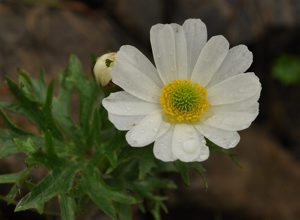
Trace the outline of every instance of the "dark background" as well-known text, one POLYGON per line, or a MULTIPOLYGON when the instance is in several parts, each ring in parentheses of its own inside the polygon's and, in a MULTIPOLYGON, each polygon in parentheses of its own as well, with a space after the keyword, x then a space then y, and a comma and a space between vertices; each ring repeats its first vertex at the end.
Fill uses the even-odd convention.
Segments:
MULTIPOLYGON (((169 214, 162 217, 167 220, 185 219, 190 220, 300 220, 300 85, 286 86, 272 76, 272 67, 277 58, 283 54, 300 55, 300 0, 294 0, 94 0, 79 1, 39 0, 0 0, 0 90, 1 100, 10 98, 4 82, 5 75, 16 79, 19 66, 36 76, 42 66, 46 71, 48 80, 57 78, 58 74, 65 66, 71 53, 77 54, 82 61, 87 74, 91 74, 90 54, 100 55, 106 52, 115 51, 123 44, 132 44, 151 57, 149 34, 150 27, 157 23, 168 23, 173 22, 181 24, 188 18, 200 18, 206 23, 209 37, 220 34, 225 36, 233 46, 240 44, 246 44, 254 54, 254 61, 250 69, 256 73, 262 82, 262 89, 260 113, 257 119, 249 129, 241 132, 241 143, 232 151, 238 154, 243 168, 238 167, 224 155, 213 154, 205 163, 209 187, 205 189, 199 176, 195 175, 190 187, 180 186, 179 190, 170 193, 169 214)), ((58 218, 40 216, 32 212, 13 214, 13 207, 0 202, 0 220, 21 219, 56 219, 58 218)), ((16 170, 19 165, 16 158, 10 157, 0 163, 0 171, 16 170)), ((135 219, 151 219, 150 215, 137 214, 135 219)), ((98 214, 89 219, 107 219, 98 214)), ((6 187, 0 189, 0 193, 6 193, 6 187)), ((32 129, 29 125, 23 124, 28 129, 32 129)))

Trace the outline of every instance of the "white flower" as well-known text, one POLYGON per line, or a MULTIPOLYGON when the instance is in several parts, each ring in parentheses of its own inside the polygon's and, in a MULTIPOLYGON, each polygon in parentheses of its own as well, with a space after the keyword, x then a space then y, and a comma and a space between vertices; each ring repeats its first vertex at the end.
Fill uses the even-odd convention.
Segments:
POLYGON ((154 156, 163 161, 173 161, 178 159, 185 162, 206 160, 209 156, 209 152, 205 138, 226 149, 235 147, 241 138, 237 131, 247 128, 258 114, 258 100, 260 95, 261 87, 259 80, 254 73, 244 73, 252 63, 252 53, 242 44, 229 49, 229 42, 222 36, 214 36, 207 41, 207 33, 205 24, 200 19, 187 19, 182 26, 175 24, 158 24, 152 27, 150 33, 151 43, 156 69, 152 64, 141 52, 134 47, 127 45, 121 47, 117 54, 116 61, 112 70, 112 81, 121 87, 124 91, 113 93, 103 100, 103 105, 108 111, 110 121, 120 130, 129 130, 125 136, 130 146, 141 147, 154 143, 154 156))
POLYGON ((99 84, 103 86, 106 86, 111 80, 112 79, 111 74, 111 69, 115 60, 116 53, 112 52, 111 53, 107 53, 97 58, 97 60, 93 69, 94 75, 97 82, 99 84))

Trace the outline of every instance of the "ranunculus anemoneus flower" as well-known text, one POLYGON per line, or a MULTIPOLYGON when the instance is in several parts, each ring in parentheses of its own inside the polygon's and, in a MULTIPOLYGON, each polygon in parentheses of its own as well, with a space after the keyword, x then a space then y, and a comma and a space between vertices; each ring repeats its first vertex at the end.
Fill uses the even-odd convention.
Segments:
POLYGON ((111 80, 111 71, 113 64, 115 60, 116 53, 114 52, 109 52, 111 53, 107 53, 99 57, 98 57, 93 69, 94 74, 96 82, 100 85, 104 86, 108 85, 111 80))
POLYGON ((163 161, 173 161, 178 159, 185 162, 206 160, 209 156, 209 149, 206 144, 206 139, 226 149, 235 147, 240 139, 238 131, 249 127, 258 114, 259 108, 258 100, 261 92, 261 85, 255 73, 245 73, 251 64, 253 59, 252 54, 245 45, 239 45, 229 49, 229 42, 222 36, 214 36, 207 41, 207 33, 205 24, 199 19, 187 19, 182 26, 177 24, 157 24, 152 27, 150 33, 151 44, 156 67, 135 47, 127 45, 121 47, 116 56, 116 60, 112 69, 112 81, 125 91, 113 93, 103 100, 103 105, 108 111, 110 121, 120 130, 129 130, 125 136, 130 146, 137 147, 146 146, 154 142, 153 150, 155 157, 163 161))

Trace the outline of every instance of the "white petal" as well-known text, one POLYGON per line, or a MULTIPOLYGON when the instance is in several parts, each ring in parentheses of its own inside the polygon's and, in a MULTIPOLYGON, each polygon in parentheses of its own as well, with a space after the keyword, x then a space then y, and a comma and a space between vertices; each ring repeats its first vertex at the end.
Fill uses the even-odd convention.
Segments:
POLYGON ((206 25, 199 19, 188 19, 184 22, 183 27, 185 33, 187 45, 187 50, 188 70, 188 77, 190 77, 200 53, 207 40, 207 32, 206 25))
POLYGON ((157 134, 156 139, 162 136, 163 135, 170 129, 171 125, 172 124, 165 122, 163 119, 162 122, 160 126, 159 130, 157 134))
POLYGON ((208 159, 210 154, 209 149, 206 145, 202 145, 204 146, 201 146, 199 155, 198 156, 196 159, 196 161, 200 162, 204 161, 208 159))
POLYGON ((139 123, 145 116, 125 116, 110 114, 109 112, 108 117, 109 119, 114 125, 118 130, 129 130, 139 123))
POLYGON ((209 39, 210 40, 206 43, 201 51, 198 59, 193 70, 191 77, 192 80, 198 82, 200 85, 205 86, 207 85, 222 63, 228 52, 229 48, 229 44, 227 40, 222 36, 218 35, 220 36, 215 36, 209 39))
POLYGON ((228 104, 236 102, 242 101, 251 97, 260 92, 261 88, 261 85, 257 76, 253 73, 242 73, 244 74, 239 74, 231 77, 213 86, 207 90, 208 94, 208 99, 211 105, 215 105, 228 104))
POLYGON ((144 101, 131 95, 126 92, 122 91, 122 92, 111 93, 107 98, 103 99, 102 103, 103 105, 109 113, 120 115, 146 115, 153 111, 158 110, 160 109, 160 105, 156 103, 152 103, 144 101))
POLYGON ((212 79, 209 84, 208 87, 210 87, 234 75, 238 74, 243 73, 249 68, 252 63, 253 59, 253 53, 248 50, 247 46, 243 45, 239 45, 230 49, 227 55, 222 64, 219 68, 217 72, 212 79))
MULTIPOLYGON (((211 106, 209 109, 209 111, 216 113, 236 112, 252 112, 257 111, 259 107, 259 103, 258 102, 254 102, 250 105, 251 104, 246 105, 244 102, 246 101, 241 101, 243 102, 239 102, 231 104, 221 105, 211 106), (242 104, 244 103, 245 105, 242 104)), ((248 100, 250 100, 249 98, 248 100)), ((209 114, 211 114, 210 112, 209 114)))
POLYGON ((187 44, 185 34, 183 29, 182 26, 173 23, 171 26, 173 28, 175 39, 176 59, 176 63, 177 79, 187 79, 188 64, 187 57, 187 44))
POLYGON ((163 25, 159 24, 152 27, 150 31, 150 38, 152 49, 155 64, 162 80, 165 84, 177 78, 176 65, 176 56, 175 39, 173 30, 170 25, 163 25))
POLYGON ((260 95, 260 90, 258 93, 251 97, 245 100, 238 102, 236 102, 231 104, 215 105, 212 106, 214 112, 231 112, 242 111, 246 111, 253 106, 258 104, 258 100, 260 95))
POLYGON ((153 102, 159 102, 159 97, 160 95, 162 82, 160 80, 153 65, 137 49, 128 45, 126 45, 121 47, 118 53, 117 52, 116 60, 112 68, 112 81, 118 85, 122 88, 127 92, 137 97, 146 101, 153 102))
POLYGON ((236 146, 238 143, 240 139, 240 138, 239 134, 235 131, 228 131, 212 127, 211 126, 201 123, 196 125, 195 124, 196 129, 203 135, 208 139, 217 145, 226 149, 232 148, 236 146))
POLYGON ((126 135, 126 139, 129 144, 130 145, 134 147, 142 147, 148 145, 153 142, 155 141, 155 139, 159 133, 162 122, 162 115, 160 111, 156 111, 152 113, 151 113, 145 117, 135 126, 130 130, 128 131, 126 135))
POLYGON ((209 154, 209 153, 204 137, 197 132, 193 126, 185 124, 176 124, 174 130, 172 148, 173 153, 175 157, 176 157, 180 160, 186 162, 198 161, 202 161, 208 158, 209 154))
POLYGON ((176 160, 176 158, 173 154, 172 149, 172 140, 174 129, 172 128, 170 128, 167 132, 156 140, 154 144, 153 151, 154 154, 156 158, 166 162, 172 161, 176 160))
POLYGON ((153 54, 154 60, 159 73, 162 80, 165 84, 176 79, 181 78, 187 74, 187 55, 186 42, 184 32, 182 27, 178 25, 174 24, 171 25, 167 24, 165 25, 159 24, 152 27, 150 31, 150 37, 153 54))
POLYGON ((259 107, 258 103, 256 104, 255 104, 250 108, 246 111, 234 112, 223 112, 213 111, 213 107, 210 111, 211 111, 211 116, 203 121, 202 123, 218 128, 231 131, 236 131, 245 129, 249 127, 254 119, 257 117, 259 111, 258 108, 259 107))

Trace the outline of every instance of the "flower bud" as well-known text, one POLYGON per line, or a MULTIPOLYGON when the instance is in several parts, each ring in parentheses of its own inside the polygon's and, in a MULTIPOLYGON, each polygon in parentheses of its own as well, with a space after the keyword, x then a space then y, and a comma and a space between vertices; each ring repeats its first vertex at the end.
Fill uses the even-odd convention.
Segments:
POLYGON ((115 52, 110 52, 112 53, 107 53, 99 57, 96 62, 93 70, 96 81, 99 85, 106 86, 111 80, 111 69, 113 64, 115 60, 116 54, 115 52))

